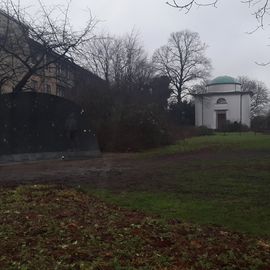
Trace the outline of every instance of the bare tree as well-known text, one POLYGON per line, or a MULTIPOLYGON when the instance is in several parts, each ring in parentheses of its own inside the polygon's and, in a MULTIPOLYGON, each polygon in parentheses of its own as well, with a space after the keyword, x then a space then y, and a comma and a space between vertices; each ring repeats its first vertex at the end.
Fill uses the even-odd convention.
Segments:
POLYGON ((177 103, 181 103, 182 99, 188 94, 191 87, 191 83, 195 83, 208 77, 210 73, 211 67, 210 61, 205 55, 206 45, 202 43, 198 33, 186 30, 184 31, 172 33, 166 45, 156 50, 153 56, 153 62, 158 73, 166 76, 170 79, 173 91, 173 95, 176 99, 177 103))
POLYGON ((85 48, 84 58, 85 60, 85 66, 93 72, 97 74, 107 82, 110 86, 114 86, 118 88, 123 87, 129 88, 134 85, 143 84, 150 78, 152 69, 146 54, 142 46, 139 41, 138 37, 133 31, 131 33, 123 37, 110 36, 109 34, 97 37, 87 44, 85 48))
POLYGON ((206 92, 207 90, 207 86, 209 82, 210 81, 205 79, 201 81, 197 84, 193 85, 190 92, 192 93, 190 94, 201 94, 206 92))
POLYGON ((15 67, 15 68, 10 65, 10 61, 12 61, 12 59, 8 56, 10 55, 2 54, 0 49, 0 94, 2 91, 2 89, 6 83, 13 81, 15 78, 16 80, 16 72, 14 71, 18 71, 18 67, 15 67))
POLYGON ((81 57, 83 65, 97 75, 105 80, 109 84, 112 78, 112 63, 115 49, 116 45, 115 38, 107 34, 105 35, 97 36, 90 42, 86 43, 84 47, 83 53, 81 57))
POLYGON ((252 92, 251 105, 251 116, 252 118, 259 115, 266 113, 269 109, 270 99, 270 94, 268 89, 264 83, 260 81, 256 80, 253 80, 245 76, 242 76, 238 78, 240 82, 242 85, 242 91, 251 92, 252 92))
POLYGON ((189 12, 193 7, 194 6, 200 7, 203 6, 216 6, 218 0, 200 0, 202 1, 194 0, 189 1, 177 0, 174 0, 166 2, 168 5, 181 10, 186 10, 184 11, 189 12))
POLYGON ((152 71, 150 63, 148 62, 147 55, 139 41, 137 33, 132 32, 132 33, 126 36, 123 40, 123 48, 124 62, 123 60, 124 65, 121 69, 123 73, 123 78, 126 84, 131 85, 137 85, 137 88, 141 88, 145 82, 147 82, 151 76, 151 71, 152 71))
POLYGON ((1 10, 0 15, 2 19, 0 31, 1 40, 0 45, 0 52, 1 58, 5 57, 6 61, 0 61, 0 70, 8 70, 9 83, 13 84, 12 88, 14 92, 22 91, 27 85, 32 76, 42 71, 47 67, 52 66, 56 67, 58 62, 64 59, 71 59, 76 56, 77 52, 85 42, 89 41, 93 36, 93 29, 96 23, 91 14, 83 29, 79 30, 73 30, 69 18, 70 1, 66 7, 56 6, 48 8, 39 0, 39 9, 36 16, 27 13, 27 9, 22 9, 20 5, 16 5, 14 0, 1 1, 1 10), (3 68, 8 64, 8 68, 3 68))

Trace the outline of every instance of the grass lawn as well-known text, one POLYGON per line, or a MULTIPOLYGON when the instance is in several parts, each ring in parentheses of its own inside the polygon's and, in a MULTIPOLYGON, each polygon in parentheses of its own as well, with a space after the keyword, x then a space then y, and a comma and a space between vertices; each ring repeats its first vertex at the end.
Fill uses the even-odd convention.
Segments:
POLYGON ((221 228, 210 226, 199 226, 173 220, 166 221, 157 217, 107 204, 93 197, 66 187, 42 185, 32 185, 13 188, 0 188, 0 268, 7 270, 63 270, 67 269, 90 270, 149 270, 153 269, 172 270, 212 270, 216 269, 239 270, 251 269, 258 270, 268 270, 270 265, 270 243, 265 240, 248 237, 244 235, 227 231, 221 228))
POLYGON ((9 270, 64 270, 68 269, 83 270, 154 270, 158 269, 167 270, 270 270, 270 136, 250 133, 242 134, 221 134, 187 139, 174 145, 141 153, 104 155, 101 159, 81 161, 27 163, 23 164, 2 166, 0 170, 1 179, 0 194, 0 269, 9 270), (11 171, 10 182, 7 180, 11 171), (7 184, 13 183, 13 187, 7 184))
MULTIPOLYGON (((136 174, 142 174, 131 181, 131 187, 126 187, 115 190, 109 186, 105 189, 100 189, 84 186, 83 189, 108 201, 127 207, 161 215, 166 218, 173 218, 183 221, 189 221, 199 224, 214 224, 226 227, 233 230, 266 237, 270 237, 270 136, 266 135, 250 133, 220 134, 213 136, 198 137, 187 139, 174 145, 137 154, 133 161, 135 164, 138 159, 142 164, 152 161, 152 167, 144 166, 141 170, 139 165, 136 174)), ((127 182, 130 176, 126 174, 127 182)), ((113 181, 117 181, 116 177, 113 181)))
POLYGON ((270 136, 258 133, 248 132, 243 133, 217 133, 211 136, 205 136, 195 137, 179 141, 177 144, 165 147, 144 152, 145 153, 140 154, 141 157, 150 157, 156 155, 165 155, 181 153, 188 153, 194 151, 198 151, 204 149, 209 149, 217 151, 232 150, 255 150, 270 151, 270 136))

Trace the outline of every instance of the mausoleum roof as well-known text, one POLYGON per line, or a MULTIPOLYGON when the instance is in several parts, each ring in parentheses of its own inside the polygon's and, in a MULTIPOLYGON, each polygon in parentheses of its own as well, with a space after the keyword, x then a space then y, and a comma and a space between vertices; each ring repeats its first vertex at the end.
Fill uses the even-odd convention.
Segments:
POLYGON ((241 85, 241 83, 236 79, 230 76, 220 76, 218 77, 217 77, 208 83, 208 86, 214 85, 225 84, 236 84, 241 85))

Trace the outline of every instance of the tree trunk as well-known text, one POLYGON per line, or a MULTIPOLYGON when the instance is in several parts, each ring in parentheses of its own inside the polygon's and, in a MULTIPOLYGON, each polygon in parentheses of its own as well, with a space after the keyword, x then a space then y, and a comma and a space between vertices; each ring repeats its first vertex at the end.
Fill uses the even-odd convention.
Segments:
POLYGON ((27 72, 24 76, 16 85, 13 89, 13 92, 16 93, 21 92, 22 90, 25 86, 30 78, 33 74, 33 73, 29 71, 30 72, 27 72))

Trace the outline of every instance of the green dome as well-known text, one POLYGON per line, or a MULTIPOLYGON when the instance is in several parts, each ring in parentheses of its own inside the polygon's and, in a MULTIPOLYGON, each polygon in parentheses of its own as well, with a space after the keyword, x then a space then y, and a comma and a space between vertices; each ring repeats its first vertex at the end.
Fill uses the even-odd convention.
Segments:
POLYGON ((240 82, 235 79, 235 78, 228 76, 220 76, 218 77, 217 77, 211 81, 209 82, 208 86, 212 85, 223 84, 239 84, 240 86, 240 82))

